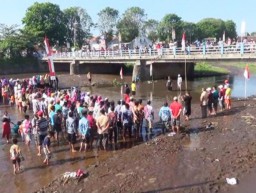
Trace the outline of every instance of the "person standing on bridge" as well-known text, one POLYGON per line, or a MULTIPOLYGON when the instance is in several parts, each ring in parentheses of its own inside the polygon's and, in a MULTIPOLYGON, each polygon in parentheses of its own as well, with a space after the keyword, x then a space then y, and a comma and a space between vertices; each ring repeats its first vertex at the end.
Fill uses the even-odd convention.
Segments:
POLYGON ((181 78, 180 74, 178 74, 177 83, 177 87, 180 91, 181 93, 182 81, 182 76, 181 78))
POLYGON ((89 71, 87 74, 87 78, 91 86, 92 77, 91 79, 91 73, 89 71))

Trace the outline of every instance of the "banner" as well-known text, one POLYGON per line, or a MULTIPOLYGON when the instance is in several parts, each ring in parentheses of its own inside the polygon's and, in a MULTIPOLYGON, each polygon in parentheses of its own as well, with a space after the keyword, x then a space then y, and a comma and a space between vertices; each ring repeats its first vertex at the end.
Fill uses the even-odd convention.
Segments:
POLYGON ((123 79, 123 70, 121 66, 120 73, 120 78, 123 79))
POLYGON ((48 65, 50 73, 49 72, 50 76, 51 77, 55 77, 56 73, 55 75, 55 70, 54 65, 52 53, 53 53, 51 48, 49 44, 49 41, 47 37, 45 37, 44 41, 46 52, 48 59, 48 65))
POLYGON ((248 79, 250 78, 250 74, 249 71, 248 64, 247 64, 244 71, 244 75, 245 79, 249 80, 248 79))
POLYGON ((186 42, 185 38, 186 40, 185 31, 182 36, 182 44, 181 42, 182 46, 182 51, 185 51, 185 40, 186 42))

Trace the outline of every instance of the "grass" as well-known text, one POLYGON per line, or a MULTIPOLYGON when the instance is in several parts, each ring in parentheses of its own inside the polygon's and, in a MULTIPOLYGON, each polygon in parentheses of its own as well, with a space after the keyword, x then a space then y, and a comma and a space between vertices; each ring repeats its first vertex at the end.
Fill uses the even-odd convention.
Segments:
POLYGON ((250 73, 255 74, 256 74, 256 63, 250 63, 240 62, 238 63, 232 63, 231 65, 236 67, 239 68, 244 69, 246 65, 247 63, 248 65, 248 66, 250 73))
POLYGON ((201 75, 199 76, 204 75, 202 76, 217 75, 228 74, 229 72, 228 70, 224 68, 211 65, 205 62, 200 62, 196 64, 195 67, 194 72, 195 70, 195 75, 201 75))

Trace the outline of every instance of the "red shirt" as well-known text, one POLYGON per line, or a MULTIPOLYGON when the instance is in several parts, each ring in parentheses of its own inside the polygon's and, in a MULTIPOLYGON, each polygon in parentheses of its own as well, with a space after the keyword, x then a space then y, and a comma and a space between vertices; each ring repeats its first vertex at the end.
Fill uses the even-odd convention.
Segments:
POLYGON ((124 94, 124 99, 125 103, 129 104, 130 100, 130 96, 128 94, 124 94))
POLYGON ((179 102, 175 101, 170 104, 170 109, 172 113, 173 118, 174 117, 177 117, 179 113, 182 109, 182 106, 179 102))
POLYGON ((95 129, 96 122, 95 121, 95 120, 92 115, 88 114, 90 115, 87 115, 87 119, 89 123, 89 125, 91 129, 95 129))

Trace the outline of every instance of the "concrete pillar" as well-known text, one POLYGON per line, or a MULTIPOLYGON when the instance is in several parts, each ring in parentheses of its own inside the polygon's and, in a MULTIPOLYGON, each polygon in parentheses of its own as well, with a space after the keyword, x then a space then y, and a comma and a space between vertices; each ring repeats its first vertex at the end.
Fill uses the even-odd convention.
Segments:
POLYGON ((79 73, 79 61, 78 60, 74 60, 74 61, 70 63, 70 75, 74 75, 79 73))
POLYGON ((136 61, 133 68, 132 80, 137 81, 142 81, 149 80, 150 78, 149 71, 146 66, 146 61, 144 60, 136 60, 136 61))

